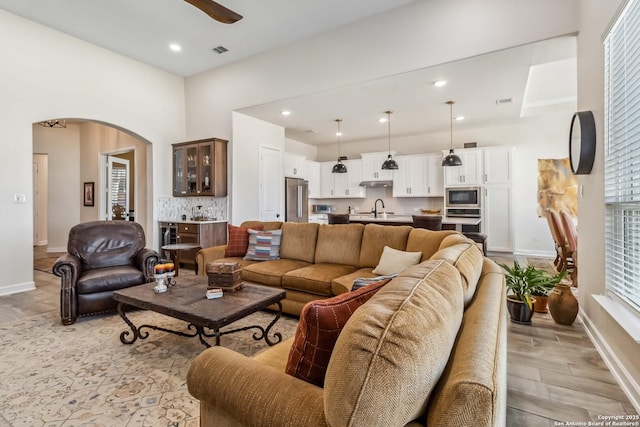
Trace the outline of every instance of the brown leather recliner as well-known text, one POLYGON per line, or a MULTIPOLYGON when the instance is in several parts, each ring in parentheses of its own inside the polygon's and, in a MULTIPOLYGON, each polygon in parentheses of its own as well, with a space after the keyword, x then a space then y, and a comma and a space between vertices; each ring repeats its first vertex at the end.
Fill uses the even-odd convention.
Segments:
POLYGON ((146 248, 145 234, 140 224, 134 222, 118 221, 94 221, 76 225, 70 230, 68 242, 68 253, 59 257, 53 267, 53 273, 61 278, 60 309, 62 324, 67 325, 73 324, 79 316, 115 310, 117 305, 112 297, 113 291, 152 281, 154 268, 160 257, 156 251, 146 248))

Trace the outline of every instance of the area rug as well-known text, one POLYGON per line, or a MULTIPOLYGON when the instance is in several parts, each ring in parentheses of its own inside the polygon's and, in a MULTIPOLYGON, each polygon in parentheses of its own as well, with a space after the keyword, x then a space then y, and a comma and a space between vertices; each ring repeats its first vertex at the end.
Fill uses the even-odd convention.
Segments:
POLYGON ((34 269, 48 273, 52 273, 52 268, 58 257, 48 257, 44 258, 40 258, 34 259, 34 269))
MULTIPOLYGON (((187 392, 186 375, 191 361, 206 348, 195 338, 188 338, 149 329, 149 337, 129 345, 121 344, 119 334, 128 328, 117 314, 81 318, 71 326, 62 326, 56 311, 0 325, 0 425, 23 426, 184 426, 195 427, 199 425, 199 403, 187 392)), ((253 331, 248 331, 222 336, 220 344, 250 357, 269 346, 263 341, 255 341, 252 337, 253 331)), ((138 311, 129 314, 135 325, 146 323, 184 331, 186 323, 152 312, 138 311)), ((265 326, 273 319, 273 312, 258 312, 231 325, 235 327, 257 324, 265 326)), ((284 339, 294 335, 298 319, 283 316, 271 331, 282 333, 284 339)))

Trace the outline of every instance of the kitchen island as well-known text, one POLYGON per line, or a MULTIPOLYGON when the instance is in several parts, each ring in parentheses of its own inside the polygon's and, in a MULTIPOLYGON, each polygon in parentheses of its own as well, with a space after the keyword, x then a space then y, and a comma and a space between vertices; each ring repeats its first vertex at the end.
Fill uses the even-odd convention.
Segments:
MULTIPOLYGON (((412 216, 408 215, 380 214, 376 217, 372 214, 357 214, 353 215, 350 215, 350 223, 358 223, 367 224, 371 223, 383 225, 413 225, 413 220, 412 216)), ((481 218, 455 217, 442 216, 442 222, 443 226, 449 226, 458 231, 462 231, 462 227, 465 225, 476 226, 481 223, 481 218)))

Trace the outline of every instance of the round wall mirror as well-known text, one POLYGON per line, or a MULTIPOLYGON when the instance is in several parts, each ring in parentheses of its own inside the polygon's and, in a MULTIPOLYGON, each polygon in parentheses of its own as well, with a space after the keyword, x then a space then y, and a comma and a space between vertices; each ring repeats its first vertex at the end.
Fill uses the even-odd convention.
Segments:
POLYGON ((569 142, 569 152, 571 167, 574 174, 589 174, 593 166, 595 155, 596 138, 594 117, 592 111, 585 111, 581 112, 576 112, 572 117, 569 142))

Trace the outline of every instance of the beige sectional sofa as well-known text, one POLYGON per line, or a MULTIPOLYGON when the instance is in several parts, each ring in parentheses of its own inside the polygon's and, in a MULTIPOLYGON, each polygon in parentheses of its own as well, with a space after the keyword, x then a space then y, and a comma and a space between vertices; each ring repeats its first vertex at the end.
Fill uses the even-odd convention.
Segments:
MULTIPOLYGON (((287 267, 281 266, 281 283, 293 297, 291 307, 299 306, 306 295, 318 298, 349 291, 348 281, 359 275, 371 275, 380 241, 393 242, 408 251, 423 251, 423 261, 419 264, 408 268, 384 286, 350 316, 331 353, 323 388, 284 373, 293 339, 288 339, 251 358, 222 347, 206 349, 192 362, 187 379, 189 391, 201 403, 201 426, 220 426, 501 426, 505 424, 506 406, 506 321, 504 275, 494 262, 484 257, 475 244, 458 233, 441 233, 404 227, 378 226, 354 227, 350 225, 319 226, 313 262, 297 259, 287 267), (328 238, 337 239, 332 254, 325 246, 328 238), (313 277, 312 272, 318 272, 320 279, 313 277), (348 243, 340 244, 345 235, 348 243), (316 281, 324 283, 315 289, 316 281), (360 238, 360 247, 354 244, 360 238)), ((254 278, 269 277, 267 269, 253 269, 254 278)), ((284 245, 289 226, 284 223, 282 237, 284 245)))
POLYGON ((265 230, 282 229, 280 259, 267 261, 247 261, 240 257, 224 258, 226 245, 206 248, 199 251, 196 258, 199 274, 206 275, 206 266, 212 262, 239 262, 243 269, 242 274, 243 280, 274 287, 280 287, 286 289, 286 298, 283 302, 283 312, 298 316, 305 304, 312 300, 331 297, 351 290, 354 279, 360 277, 374 277, 378 275, 372 272, 379 263, 385 245, 401 251, 423 252, 422 261, 430 258, 439 248, 440 244, 445 237, 457 233, 453 231, 433 231, 405 226, 392 226, 353 224, 320 225, 315 223, 269 222, 247 221, 240 226, 249 228, 261 224, 265 230))

